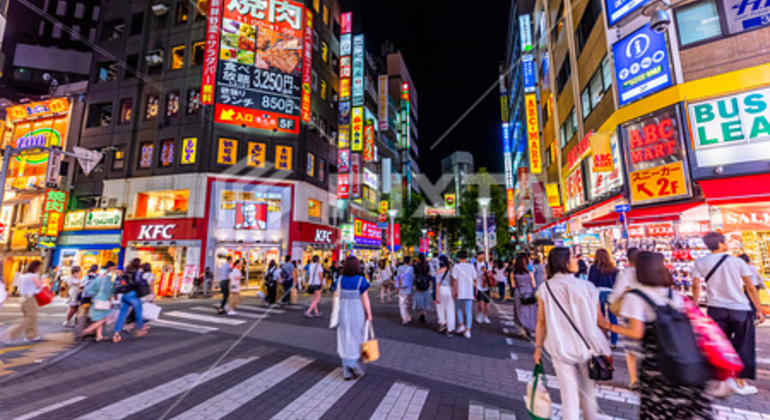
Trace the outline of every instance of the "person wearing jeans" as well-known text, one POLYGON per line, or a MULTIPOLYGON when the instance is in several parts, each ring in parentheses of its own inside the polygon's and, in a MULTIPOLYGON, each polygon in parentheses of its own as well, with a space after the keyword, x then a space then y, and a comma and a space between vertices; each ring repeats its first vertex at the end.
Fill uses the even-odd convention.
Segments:
POLYGON ((121 300, 121 304, 117 321, 114 330, 113 342, 116 343, 122 340, 120 333, 123 329, 123 325, 128 315, 130 309, 134 310, 136 321, 136 327, 135 331, 137 336, 142 336, 146 334, 146 330, 144 330, 144 321, 142 315, 142 303, 135 290, 131 290, 131 291, 122 295, 121 300))
POLYGON ((404 259, 404 264, 398 268, 396 278, 396 289, 398 290, 400 314, 403 325, 407 325, 411 320, 412 293, 412 284, 414 277, 414 268, 411 264, 411 257, 407 255, 404 259))
POLYGON ((457 254, 460 262, 453 267, 451 272, 451 276, 453 280, 453 294, 456 300, 457 318, 458 327, 457 333, 462 334, 469 339, 471 338, 471 329, 473 321, 472 307, 476 291, 475 284, 477 272, 473 265, 467 262, 468 256, 467 251, 463 250, 457 254))
POLYGON ((218 310, 218 314, 224 314, 227 310, 227 304, 229 296, 230 285, 229 280, 229 276, 232 269, 232 256, 227 256, 224 265, 223 263, 219 270, 220 288, 222 294, 222 299, 221 304, 218 310))
MULTIPOLYGON (((609 320, 612 325, 617 325, 618 321, 616 315, 609 310, 609 305, 608 300, 611 294, 618 275, 618 270, 612 262, 609 253, 606 249, 598 248, 595 254, 594 264, 591 265, 588 274, 588 280, 599 290, 599 303, 603 317, 609 317, 609 320)), ((612 348, 617 347, 618 338, 618 334, 610 333, 610 343, 612 348)))

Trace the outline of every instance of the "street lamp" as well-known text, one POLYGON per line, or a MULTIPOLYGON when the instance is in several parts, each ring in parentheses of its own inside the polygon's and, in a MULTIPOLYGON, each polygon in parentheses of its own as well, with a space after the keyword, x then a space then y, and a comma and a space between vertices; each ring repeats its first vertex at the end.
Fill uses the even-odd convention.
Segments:
MULTIPOLYGON (((423 239, 427 238, 427 234, 428 230, 427 228, 422 228, 421 230, 423 239)), ((429 251, 429 246, 425 253, 426 258, 429 251)))
POLYGON ((399 210, 391 209, 387 211, 390 218, 390 226, 391 232, 390 236, 391 248, 391 265, 395 267, 394 252, 395 241, 394 230, 394 219, 399 210))
POLYGON ((482 216, 484 245, 484 249, 485 261, 489 262, 489 245, 487 219, 487 211, 492 198, 486 197, 481 197, 477 199, 477 200, 482 209, 482 216))

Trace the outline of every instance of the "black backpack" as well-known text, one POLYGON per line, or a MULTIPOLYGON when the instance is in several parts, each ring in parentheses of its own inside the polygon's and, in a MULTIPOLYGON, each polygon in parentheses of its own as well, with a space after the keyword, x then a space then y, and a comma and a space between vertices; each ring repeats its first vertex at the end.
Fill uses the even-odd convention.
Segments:
POLYGON ((431 284, 431 278, 429 274, 428 267, 421 265, 416 266, 418 272, 416 276, 415 287, 420 291, 425 291, 429 289, 431 284))
MULTIPOLYGON (((704 386, 711 376, 709 367, 698 346, 694 332, 688 316, 667 304, 659 306, 642 291, 636 289, 629 292, 643 298, 656 312, 656 318, 653 323, 656 333, 658 348, 658 352, 656 356, 659 370, 665 378, 673 384, 700 387, 704 386)), ((673 295, 669 289, 669 299, 673 295)))
POLYGON ((150 285, 144 277, 144 272, 138 272, 135 279, 137 294, 140 298, 151 294, 150 285))
POLYGON ((135 273, 129 272, 124 272, 121 276, 116 279, 115 288, 115 293, 120 294, 126 294, 132 291, 137 290, 137 284, 135 276, 135 273))
POLYGON ((282 267, 280 271, 280 277, 282 282, 286 282, 292 280, 291 273, 286 271, 283 267, 282 267))

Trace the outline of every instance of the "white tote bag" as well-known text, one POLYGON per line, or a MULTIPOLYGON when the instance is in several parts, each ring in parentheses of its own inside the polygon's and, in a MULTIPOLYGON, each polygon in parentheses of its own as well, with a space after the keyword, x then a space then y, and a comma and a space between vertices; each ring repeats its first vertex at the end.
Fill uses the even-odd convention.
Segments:
POLYGON ((161 307, 153 303, 149 302, 144 302, 146 303, 142 303, 142 317, 147 320, 158 320, 161 312, 161 307))
POLYGON ((552 404, 550 395, 547 389, 547 382, 545 372, 542 364, 536 365, 531 379, 528 381, 526 394, 524 398, 526 408, 531 419, 536 420, 547 420, 551 418, 552 412, 552 404))
POLYGON ((329 328, 333 329, 337 327, 339 322, 340 290, 341 288, 339 284, 338 284, 333 296, 332 304, 332 308, 330 318, 330 323, 329 328))

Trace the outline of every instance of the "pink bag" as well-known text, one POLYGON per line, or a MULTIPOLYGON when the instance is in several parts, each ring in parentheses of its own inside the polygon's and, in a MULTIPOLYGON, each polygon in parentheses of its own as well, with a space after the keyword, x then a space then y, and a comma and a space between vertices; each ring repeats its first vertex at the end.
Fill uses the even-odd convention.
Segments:
POLYGON ((736 351, 719 326, 696 305, 689 298, 684 297, 686 312, 691 322, 696 338, 699 347, 706 360, 712 368, 712 377, 717 380, 722 381, 727 379, 736 377, 743 369, 744 365, 736 351))

